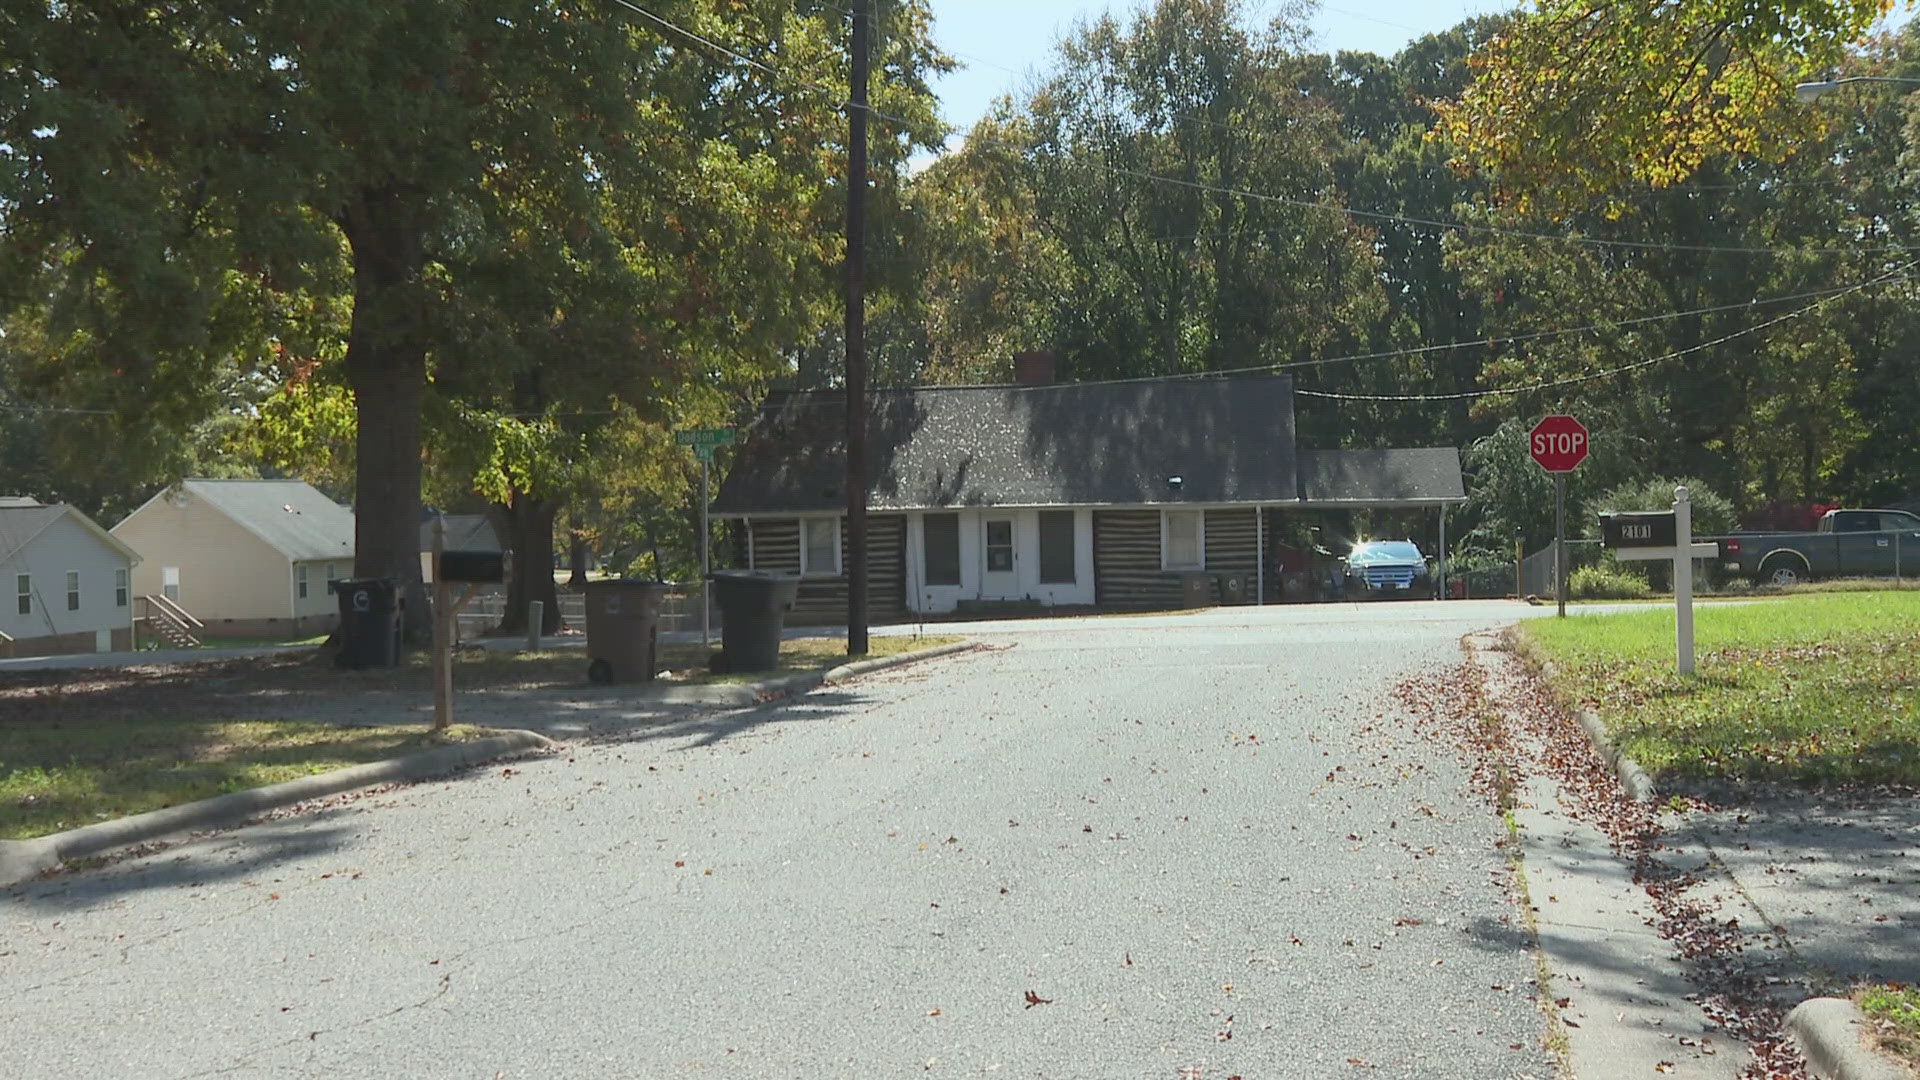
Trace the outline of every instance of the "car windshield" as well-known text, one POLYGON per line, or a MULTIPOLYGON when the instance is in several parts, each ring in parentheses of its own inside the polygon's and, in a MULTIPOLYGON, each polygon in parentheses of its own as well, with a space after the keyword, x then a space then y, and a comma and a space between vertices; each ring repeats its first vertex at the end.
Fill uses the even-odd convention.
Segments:
POLYGON ((1423 557, 1415 544, 1404 541, 1383 541, 1363 543, 1356 546, 1351 556, 1354 560, 1394 560, 1421 561, 1423 557))

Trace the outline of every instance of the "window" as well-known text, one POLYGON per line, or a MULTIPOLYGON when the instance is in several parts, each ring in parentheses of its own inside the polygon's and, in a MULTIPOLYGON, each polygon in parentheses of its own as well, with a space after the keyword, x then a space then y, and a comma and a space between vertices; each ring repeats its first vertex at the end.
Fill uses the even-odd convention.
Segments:
POLYGON ((18 596, 17 607, 19 615, 32 615, 31 597, 32 593, 31 577, 27 574, 19 574, 16 579, 18 596))
POLYGON ((308 564, 299 564, 295 566, 296 586, 296 594, 298 599, 307 599, 309 590, 308 581, 308 564))
POLYGON ((802 520, 801 537, 801 571, 803 575, 833 575, 840 573, 840 553, 839 520, 835 518, 809 518, 802 520))
POLYGON ((1199 510, 1168 510, 1163 512, 1163 570, 1198 570, 1204 568, 1204 512, 1199 510))
POLYGON ((180 597, 180 572, 178 567, 162 567, 162 594, 166 600, 178 602, 180 597))
POLYGON ((959 515, 955 513, 930 513, 924 516, 925 555, 925 584, 932 586, 957 586, 961 584, 961 567, 959 545, 959 515))
POLYGON ((1013 522, 1009 519, 990 519, 985 522, 985 552, 986 568, 989 573, 1012 573, 1015 567, 1015 551, 1013 522))
POLYGON ((66 573, 66 598, 68 611, 78 611, 80 607, 80 576, 78 572, 70 571, 66 573))
POLYGON ((115 569, 115 606, 123 608, 128 606, 129 600, 129 571, 125 569, 115 569))
POLYGON ((1075 545, 1075 513, 1070 511, 1042 511, 1038 513, 1039 533, 1039 579, 1042 584, 1073 584, 1077 580, 1075 545))
POLYGON ((326 568, 326 594, 331 595, 336 594, 337 583, 339 576, 339 565, 334 563, 327 563, 326 568))

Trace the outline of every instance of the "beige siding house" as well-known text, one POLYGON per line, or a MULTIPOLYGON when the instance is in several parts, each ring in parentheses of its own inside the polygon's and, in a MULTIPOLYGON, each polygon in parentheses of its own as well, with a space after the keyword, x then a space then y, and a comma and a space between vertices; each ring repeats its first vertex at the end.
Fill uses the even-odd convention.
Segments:
POLYGON ((0 657, 125 650, 133 647, 130 578, 137 555, 125 545, 72 506, 43 506, 28 498, 0 498, 0 610, 0 657))
POLYGON ((139 596, 159 595, 191 613, 213 635, 266 635, 330 629, 338 618, 331 583, 352 574, 354 514, 304 482, 288 480, 224 480, 188 479, 159 493, 113 528, 113 533, 142 557, 133 579, 139 596))

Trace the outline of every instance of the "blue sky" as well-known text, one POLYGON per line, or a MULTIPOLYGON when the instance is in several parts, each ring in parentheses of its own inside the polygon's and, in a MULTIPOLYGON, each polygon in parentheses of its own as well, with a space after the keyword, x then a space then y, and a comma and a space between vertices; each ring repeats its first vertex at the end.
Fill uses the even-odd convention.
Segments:
MULTIPOLYGON (((963 66, 935 84, 946 119, 962 132, 983 115, 995 97, 1021 88, 1028 70, 1048 64, 1054 42, 1080 17, 1111 10, 1123 20, 1150 0, 933 0, 935 40, 963 66)), ((1449 28, 1469 16, 1513 8, 1510 0, 1338 0, 1320 7, 1311 21, 1316 33, 1315 48, 1323 51, 1354 50, 1391 54, 1413 38, 1449 28)), ((1253 0, 1250 6, 1256 13, 1277 11, 1281 5, 1253 0)))

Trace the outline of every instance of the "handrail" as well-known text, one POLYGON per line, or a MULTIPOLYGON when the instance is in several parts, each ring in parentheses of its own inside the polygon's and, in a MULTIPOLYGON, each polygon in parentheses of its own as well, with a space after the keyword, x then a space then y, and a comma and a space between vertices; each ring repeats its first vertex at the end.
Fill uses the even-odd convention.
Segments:
POLYGON ((157 606, 177 620, 192 628, 205 629, 205 624, 175 602, 161 594, 150 594, 144 597, 149 603, 157 606))

